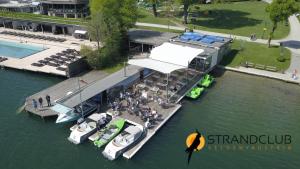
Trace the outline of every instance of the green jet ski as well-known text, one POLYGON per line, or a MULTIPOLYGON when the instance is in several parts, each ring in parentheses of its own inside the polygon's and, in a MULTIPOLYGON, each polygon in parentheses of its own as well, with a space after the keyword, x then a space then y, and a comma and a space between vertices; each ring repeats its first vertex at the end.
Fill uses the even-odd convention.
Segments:
POLYGON ((106 144, 110 141, 116 136, 117 136, 124 126, 125 124, 125 120, 121 118, 120 119, 116 119, 111 121, 107 126, 107 127, 99 131, 97 131, 97 137, 94 141, 94 145, 100 148, 101 147, 106 144))
POLYGON ((206 74, 202 79, 198 85, 198 86, 202 86, 207 88, 207 87, 211 86, 211 85, 214 81, 215 80, 214 77, 210 76, 212 75, 206 74))
POLYGON ((200 97, 204 90, 204 88, 202 87, 195 87, 191 89, 186 95, 186 97, 193 99, 196 99, 200 97))

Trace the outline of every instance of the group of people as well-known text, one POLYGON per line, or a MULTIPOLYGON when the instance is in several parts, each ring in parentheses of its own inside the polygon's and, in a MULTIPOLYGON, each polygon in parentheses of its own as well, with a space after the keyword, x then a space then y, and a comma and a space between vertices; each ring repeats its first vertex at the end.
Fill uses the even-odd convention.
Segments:
MULTIPOLYGON (((159 118, 159 115, 156 110, 150 108, 147 104, 151 99, 148 98, 148 94, 145 94, 145 91, 137 91, 135 90, 131 92, 128 91, 124 92, 120 92, 120 95, 118 99, 110 104, 113 111, 119 111, 124 108, 132 115, 140 116, 141 120, 146 121, 147 125, 151 124, 152 123, 159 118), (124 104, 123 106, 122 101, 126 101, 124 102, 125 106, 124 104)), ((159 104, 162 104, 163 100, 158 97, 158 99, 154 101, 158 101, 159 104)))
MULTIPOLYGON (((36 99, 32 99, 32 103, 35 110, 36 109, 39 107, 39 108, 43 108, 44 106, 43 102, 43 98, 41 97, 39 97, 37 102, 36 99)), ((45 100, 46 98, 47 106, 50 107, 52 106, 51 101, 51 99, 49 95, 46 95, 45 100)))
POLYGON ((256 34, 251 34, 250 36, 250 40, 256 41, 254 40, 258 39, 256 38, 256 34))

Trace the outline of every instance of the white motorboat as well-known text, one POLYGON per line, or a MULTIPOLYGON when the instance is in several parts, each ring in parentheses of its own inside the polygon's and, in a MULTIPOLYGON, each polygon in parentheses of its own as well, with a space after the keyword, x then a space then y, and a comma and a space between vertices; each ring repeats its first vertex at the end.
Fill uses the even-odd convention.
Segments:
POLYGON ((132 146, 141 140, 144 132, 144 127, 139 125, 140 126, 130 126, 128 127, 110 142, 109 143, 105 148, 105 149, 102 153, 104 156, 110 160, 114 160, 132 146))
POLYGON ((82 117, 84 117, 92 113, 97 110, 97 106, 98 105, 86 102, 82 104, 83 108, 83 113, 80 105, 72 109, 67 107, 63 105, 57 104, 51 109, 54 110, 58 112, 60 112, 56 121, 56 123, 63 123, 68 122, 75 121, 82 117), (60 110, 63 109, 63 111, 60 110))
POLYGON ((72 131, 69 137, 68 138, 69 141, 75 144, 79 144, 86 140, 86 139, 97 131, 97 129, 101 129, 102 128, 111 121, 111 119, 113 118, 105 113, 98 114, 100 113, 94 113, 86 118, 82 123, 74 125, 74 126, 69 129, 72 131))

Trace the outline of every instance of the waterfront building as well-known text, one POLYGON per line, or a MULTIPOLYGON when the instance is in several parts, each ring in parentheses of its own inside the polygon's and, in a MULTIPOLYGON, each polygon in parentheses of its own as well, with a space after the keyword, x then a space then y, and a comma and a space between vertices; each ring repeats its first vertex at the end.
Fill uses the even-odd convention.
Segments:
POLYGON ((67 18, 78 18, 85 17, 87 16, 89 12, 88 5, 89 0, 42 0, 41 3, 41 13, 46 15, 53 16, 57 16, 67 18))
POLYGON ((0 9, 1 11, 18 12, 33 13, 38 11, 39 10, 38 6, 39 4, 38 2, 26 1, 14 1, 4 0, 0 0, 0 9))

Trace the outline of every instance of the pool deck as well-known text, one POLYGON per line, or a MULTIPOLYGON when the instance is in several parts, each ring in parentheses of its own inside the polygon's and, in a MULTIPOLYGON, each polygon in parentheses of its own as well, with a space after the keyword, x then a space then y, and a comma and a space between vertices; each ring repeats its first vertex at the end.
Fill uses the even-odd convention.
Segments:
MULTIPOLYGON (((30 64, 38 62, 38 61, 67 49, 71 49, 80 50, 80 45, 94 46, 95 44, 90 42, 86 40, 81 40, 68 36, 62 36, 67 40, 64 42, 59 42, 47 41, 39 39, 34 39, 21 37, 11 36, 13 35, 0 34, 0 40, 9 41, 18 43, 22 42, 24 44, 40 46, 47 50, 42 51, 26 57, 20 59, 7 57, 9 59, 3 62, 0 62, 0 67, 4 67, 22 70, 44 73, 60 76, 66 77, 67 75, 65 71, 58 70, 54 67, 47 65, 40 67, 33 66, 30 64)), ((15 32, 29 33, 30 34, 41 35, 55 37, 63 37, 60 35, 54 35, 45 33, 37 32, 33 32, 25 31, 0 28, 0 32, 7 30, 15 32)))

